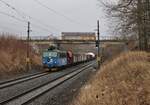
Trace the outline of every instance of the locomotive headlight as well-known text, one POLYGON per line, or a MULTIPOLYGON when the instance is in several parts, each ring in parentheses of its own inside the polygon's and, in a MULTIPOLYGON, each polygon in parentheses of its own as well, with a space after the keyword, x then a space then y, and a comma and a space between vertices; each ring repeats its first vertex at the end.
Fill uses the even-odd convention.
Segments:
POLYGON ((50 62, 53 62, 53 59, 50 59, 50 62))
POLYGON ((49 63, 53 62, 53 60, 50 56, 48 60, 49 63))

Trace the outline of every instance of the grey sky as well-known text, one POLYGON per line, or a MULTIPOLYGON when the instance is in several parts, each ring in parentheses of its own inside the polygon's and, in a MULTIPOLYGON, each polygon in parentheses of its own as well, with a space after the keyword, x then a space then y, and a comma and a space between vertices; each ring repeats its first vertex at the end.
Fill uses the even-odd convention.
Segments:
MULTIPOLYGON (((58 12, 58 14, 55 13, 43 7, 33 0, 3 0, 5 1, 13 6, 18 10, 27 14, 30 16, 35 18, 37 20, 33 20, 29 19, 31 21, 31 25, 32 31, 31 35, 35 36, 44 35, 44 36, 49 35, 52 33, 58 36, 63 31, 68 32, 87 32, 94 31, 96 28, 96 23, 97 19, 100 19, 101 24, 100 25, 100 30, 102 35, 109 35, 108 29, 109 31, 108 25, 105 18, 105 13, 102 8, 101 8, 97 5, 99 4, 98 0, 37 0, 39 1, 58 12), (62 14, 68 17, 69 17, 69 19, 67 19, 60 15, 61 14, 62 14), (50 27, 45 27, 48 25, 50 27)), ((4 15, 0 14, 0 32, 8 32, 21 35, 26 35, 26 31, 27 23, 23 23, 19 21, 13 19, 4 15)), ((17 13, 12 10, 2 3, 0 1, 0 12, 4 12, 13 15, 17 16, 18 18, 23 19, 17 13)))

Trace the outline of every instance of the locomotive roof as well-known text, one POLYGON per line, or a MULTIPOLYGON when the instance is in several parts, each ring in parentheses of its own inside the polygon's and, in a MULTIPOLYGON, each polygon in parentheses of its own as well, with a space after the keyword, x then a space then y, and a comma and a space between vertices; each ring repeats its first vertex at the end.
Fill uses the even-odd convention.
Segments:
POLYGON ((42 52, 61 52, 66 53, 66 51, 56 50, 46 50, 42 52))

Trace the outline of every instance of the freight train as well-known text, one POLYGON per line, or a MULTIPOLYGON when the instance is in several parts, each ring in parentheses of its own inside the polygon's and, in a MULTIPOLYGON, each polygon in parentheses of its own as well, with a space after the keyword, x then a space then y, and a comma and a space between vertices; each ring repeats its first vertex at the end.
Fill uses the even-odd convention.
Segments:
POLYGON ((84 62, 86 62, 94 59, 94 57, 92 55, 88 54, 80 54, 74 53, 71 51, 64 51, 58 50, 54 49, 56 50, 48 50, 44 51, 42 55, 42 59, 43 67, 46 68, 51 69, 55 68, 59 68, 72 65, 77 64, 84 62))

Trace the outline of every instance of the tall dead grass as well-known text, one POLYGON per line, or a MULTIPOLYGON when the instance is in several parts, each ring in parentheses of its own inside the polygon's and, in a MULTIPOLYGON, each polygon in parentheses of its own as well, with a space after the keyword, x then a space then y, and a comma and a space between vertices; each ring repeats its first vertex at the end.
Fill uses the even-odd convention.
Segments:
MULTIPOLYGON (((24 72, 26 71, 25 66, 26 68, 26 53, 27 45, 23 42, 19 40, 15 37, 11 36, 0 36, 0 76, 6 75, 19 72, 24 72)), ((40 65, 40 59, 39 55, 35 54, 33 50, 32 52, 32 48, 30 48, 31 54, 30 52, 30 56, 32 59, 32 65, 40 65)))
POLYGON ((145 52, 128 52, 130 53, 126 53, 122 54, 118 57, 109 63, 103 66, 101 70, 92 78, 86 86, 82 88, 78 96, 74 101, 72 105, 150 105, 150 61, 149 63, 150 58, 150 54, 145 52))
POLYGON ((123 52, 125 51, 125 45, 120 43, 121 44, 117 43, 119 44, 115 44, 111 43, 113 44, 109 43, 111 44, 105 44, 105 46, 102 51, 102 56, 103 54, 102 58, 103 62, 106 61, 110 61, 111 60, 122 53, 123 52))

